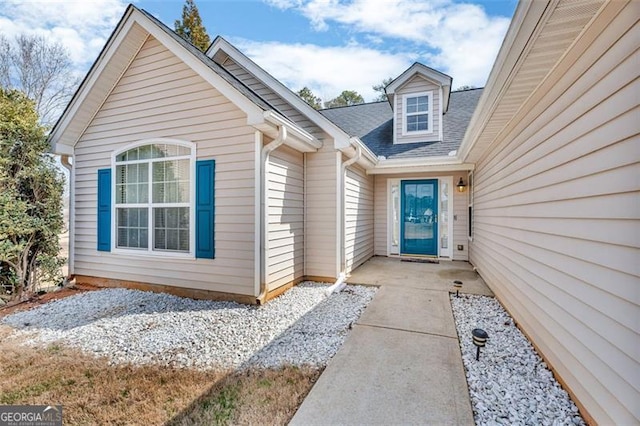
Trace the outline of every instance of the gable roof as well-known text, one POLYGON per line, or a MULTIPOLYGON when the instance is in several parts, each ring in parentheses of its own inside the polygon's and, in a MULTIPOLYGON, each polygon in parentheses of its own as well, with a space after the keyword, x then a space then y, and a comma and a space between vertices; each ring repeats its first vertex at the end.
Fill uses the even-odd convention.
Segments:
POLYGON ((273 131, 264 121, 275 121, 290 128, 299 140, 309 144, 312 149, 317 149, 321 144, 305 131, 282 117, 278 110, 245 85, 225 69, 217 64, 198 49, 183 39, 161 22, 145 11, 129 5, 107 42, 49 135, 53 153, 72 155, 75 144, 91 121, 139 51, 150 36, 155 38, 180 59, 189 65, 194 71, 247 114, 247 124, 258 126, 273 131))
POLYGON ((452 82, 452 77, 418 62, 415 63, 387 85, 385 89, 390 104, 392 104, 395 92, 413 77, 418 75, 441 86, 442 86, 444 94, 442 106, 443 112, 447 112, 448 108, 452 82))
POLYGON ((315 123, 321 129, 334 138, 336 148, 348 148, 350 144, 350 135, 345 132, 309 105, 290 89, 270 74, 241 52, 233 45, 219 35, 207 50, 206 55, 212 57, 220 50, 224 51, 230 58, 247 70, 260 81, 274 91, 279 96, 315 123))
POLYGON ((484 89, 471 89, 462 91, 451 92, 449 111, 443 117, 443 140, 435 142, 423 142, 399 144, 393 144, 393 111, 387 101, 371 103, 321 110, 319 112, 335 123, 347 133, 359 138, 378 156, 382 156, 386 159, 447 156, 453 151, 457 151, 464 137, 465 133, 482 93, 484 89))
POLYGON ((137 9, 157 25, 161 29, 181 45, 203 63, 241 93, 264 110, 271 110, 278 111, 276 108, 248 87, 223 67, 218 64, 193 45, 185 40, 155 17, 143 9, 137 9))

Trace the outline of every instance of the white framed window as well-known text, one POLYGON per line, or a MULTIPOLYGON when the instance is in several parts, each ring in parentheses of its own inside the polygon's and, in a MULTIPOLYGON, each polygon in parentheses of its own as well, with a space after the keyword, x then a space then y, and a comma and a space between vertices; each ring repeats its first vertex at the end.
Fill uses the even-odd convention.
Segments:
POLYGON ((195 150, 193 144, 185 141, 158 139, 144 141, 128 146, 114 154, 113 159, 113 227, 112 238, 114 250, 125 250, 130 253, 166 254, 177 255, 192 255, 194 251, 194 238, 195 230, 193 205, 195 184, 194 180, 195 150))
POLYGON ((403 95, 403 101, 404 123, 402 127, 403 135, 411 135, 428 134, 433 132, 432 116, 433 112, 432 104, 433 94, 431 91, 408 94, 403 95))

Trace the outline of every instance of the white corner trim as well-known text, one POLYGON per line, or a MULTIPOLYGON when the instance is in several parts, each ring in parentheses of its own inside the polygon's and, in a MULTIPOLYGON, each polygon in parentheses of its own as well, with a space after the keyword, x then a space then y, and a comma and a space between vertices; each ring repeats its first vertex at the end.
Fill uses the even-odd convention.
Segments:
POLYGON ((439 135, 439 140, 443 142, 443 117, 444 113, 443 108, 443 91, 442 85, 439 89, 439 100, 438 119, 439 127, 438 131, 439 135))
POLYGON ((395 145, 397 142, 397 130, 398 124, 403 125, 403 123, 401 119, 402 115, 402 111, 398 111, 398 96, 394 96, 393 115, 394 119, 392 124, 393 128, 393 144, 395 145), (397 122, 400 121, 400 123, 397 122))

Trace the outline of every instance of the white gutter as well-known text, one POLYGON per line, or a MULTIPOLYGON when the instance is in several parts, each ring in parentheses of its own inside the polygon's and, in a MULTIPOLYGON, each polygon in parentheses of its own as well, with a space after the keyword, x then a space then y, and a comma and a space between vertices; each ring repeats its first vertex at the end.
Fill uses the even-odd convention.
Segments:
POLYGON ((373 175, 378 174, 409 173, 448 171, 472 171, 475 166, 471 163, 465 163, 459 160, 455 154, 454 155, 423 158, 393 159, 380 159, 373 169, 367 170, 367 174, 373 175))
POLYGON ((286 142, 288 135, 287 127, 283 126, 279 126, 278 131, 278 136, 271 142, 262 148, 261 153, 261 215, 260 219, 261 223, 261 247, 260 254, 261 258, 260 267, 261 271, 260 288, 260 293, 257 297, 258 304, 264 304, 268 291, 267 287, 268 231, 268 210, 267 206, 268 200, 268 179, 267 172, 270 153, 275 150, 286 142))
POLYGON ((74 274, 74 249, 75 221, 74 217, 75 207, 74 208, 75 198, 74 184, 75 178, 75 170, 72 163, 69 162, 69 155, 61 155, 61 163, 69 172, 69 215, 68 232, 69 236, 68 243, 68 268, 67 277, 63 278, 67 283, 74 274))
POLYGON ((351 141, 352 146, 355 148, 355 155, 351 158, 341 164, 341 177, 342 181, 341 188, 341 204, 340 209, 342 229, 340 240, 340 259, 341 271, 335 283, 326 290, 326 294, 328 295, 342 291, 346 285, 346 249, 345 245, 346 227, 345 215, 346 199, 346 174, 347 168, 359 161, 362 155, 362 149, 360 144, 351 141))
POLYGON ((291 138, 286 139, 285 143, 290 146, 302 152, 313 152, 322 147, 322 142, 315 138, 315 137, 284 117, 271 110, 263 112, 263 117, 266 122, 270 123, 278 128, 282 127, 286 127, 289 135, 291 138), (297 141, 292 139, 297 139, 297 141))
POLYGON ((356 162, 359 164, 367 171, 375 167, 379 162, 378 158, 359 138, 355 137, 351 137, 349 146, 342 148, 338 148, 342 153, 349 157, 351 157, 357 154, 357 146, 362 150, 361 154, 356 162))

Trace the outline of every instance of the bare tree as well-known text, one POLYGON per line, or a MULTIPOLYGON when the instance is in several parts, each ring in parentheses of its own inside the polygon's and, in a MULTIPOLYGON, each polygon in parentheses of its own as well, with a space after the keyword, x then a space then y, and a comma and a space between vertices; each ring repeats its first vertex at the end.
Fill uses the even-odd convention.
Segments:
POLYGON ((376 101, 387 101, 388 99, 387 92, 386 94, 385 88, 393 81, 393 77, 389 77, 385 79, 383 79, 381 83, 373 86, 372 87, 374 91, 378 92, 378 96, 373 100, 376 101))
POLYGON ((22 91, 34 102, 42 124, 49 125, 54 123, 73 94, 80 80, 73 73, 73 67, 67 50, 59 43, 48 41, 44 36, 20 34, 12 41, 0 34, 0 86, 10 89, 16 89, 22 91))

